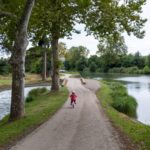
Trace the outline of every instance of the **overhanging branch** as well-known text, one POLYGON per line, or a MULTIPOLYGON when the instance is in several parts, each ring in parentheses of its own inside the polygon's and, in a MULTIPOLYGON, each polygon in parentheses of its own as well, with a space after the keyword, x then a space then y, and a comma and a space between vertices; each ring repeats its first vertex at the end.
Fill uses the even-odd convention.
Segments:
POLYGON ((12 14, 13 13, 1 11, 0 14, 0 18, 7 17, 15 17, 16 19, 16 15, 12 14))

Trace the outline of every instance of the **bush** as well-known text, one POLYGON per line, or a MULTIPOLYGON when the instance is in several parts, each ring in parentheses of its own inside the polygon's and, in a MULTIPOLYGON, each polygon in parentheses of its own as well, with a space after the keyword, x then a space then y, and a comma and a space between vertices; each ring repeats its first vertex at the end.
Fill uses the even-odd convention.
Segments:
POLYGON ((49 92, 48 91, 45 87, 43 88, 39 88, 31 90, 28 95, 26 99, 26 102, 31 102, 35 100, 37 96, 43 95, 49 92))
POLYGON ((112 99, 112 103, 111 104, 113 107, 114 108, 118 111, 126 114, 129 116, 134 117, 136 117, 136 111, 137 105, 136 101, 133 97, 129 96, 126 89, 121 83, 115 82, 105 82, 108 86, 109 84, 109 88, 111 89, 110 95, 111 94, 112 99))
POLYGON ((90 72, 96 72, 97 66, 94 62, 92 62, 89 67, 90 72))
POLYGON ((143 73, 146 74, 150 74, 150 68, 147 66, 145 66, 143 70, 143 73))
POLYGON ((8 64, 8 59, 1 58, 0 61, 0 74, 3 75, 10 73, 11 67, 9 63, 8 64))
POLYGON ((133 97, 127 96, 123 97, 119 97, 113 100, 112 105, 114 108, 120 112, 127 114, 127 115, 132 117, 136 117, 136 110, 137 104, 133 97))
POLYGON ((26 102, 31 102, 35 99, 31 96, 28 96, 26 99, 26 102))

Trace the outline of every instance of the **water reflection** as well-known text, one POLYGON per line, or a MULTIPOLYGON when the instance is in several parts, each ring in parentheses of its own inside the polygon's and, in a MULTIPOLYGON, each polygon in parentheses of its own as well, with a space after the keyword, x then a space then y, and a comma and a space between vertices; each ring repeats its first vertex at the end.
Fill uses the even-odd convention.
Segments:
POLYGON ((141 122, 145 124, 146 124, 150 125, 150 76, 139 76, 137 77, 128 77, 116 78, 116 80, 125 81, 127 81, 125 85, 127 88, 129 95, 133 96, 136 100, 138 104, 137 111, 137 117, 138 117, 137 119, 141 122))
MULTIPOLYGON (((5 90, 7 91, 0 92, 0 120, 10 112, 10 108, 11 98, 11 90, 5 90)), ((25 90, 25 97, 28 95, 29 91, 33 90, 32 89, 45 87, 45 86, 38 86, 34 87, 26 87, 25 90)), ((48 87, 47 85, 46 88, 49 89, 50 89, 49 85, 48 87)))

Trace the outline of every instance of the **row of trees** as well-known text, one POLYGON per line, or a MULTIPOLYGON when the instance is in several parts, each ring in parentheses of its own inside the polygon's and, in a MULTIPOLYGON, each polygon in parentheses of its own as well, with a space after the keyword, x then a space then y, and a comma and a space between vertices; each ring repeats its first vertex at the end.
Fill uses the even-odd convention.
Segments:
MULTIPOLYGON (((150 55, 146 56, 142 56, 139 52, 137 52, 134 54, 127 54, 127 52, 126 48, 122 50, 120 49, 118 53, 115 50, 111 52, 108 49, 104 51, 103 52, 101 48, 97 51, 97 55, 93 55, 89 57, 87 57, 88 52, 89 52, 87 48, 85 47, 80 46, 78 47, 73 47, 68 50, 66 50, 66 60, 64 61, 64 65, 66 70, 77 70, 81 72, 85 71, 94 72, 105 72, 114 71, 111 69, 115 69, 118 68, 118 72, 119 74, 119 68, 128 68, 135 67, 140 70, 147 66, 150 70, 150 55)), ((129 73, 127 72, 122 72, 123 73, 129 73)), ((115 73, 117 70, 114 70, 115 73)), ((121 72, 121 70, 120 69, 120 74, 121 72)), ((98 47, 99 49, 99 44, 98 47)))
MULTIPOLYGON (((77 47, 71 47, 68 51, 64 43, 60 43, 59 46, 63 49, 60 49, 60 58, 64 58, 65 60, 64 62, 63 59, 60 67, 63 69, 70 71, 77 71, 75 70, 82 72, 86 71, 87 72, 93 72, 91 73, 98 72, 105 72, 126 73, 150 73, 150 55, 146 56, 141 56, 139 52, 137 52, 134 54, 129 54, 115 55, 114 57, 110 57, 110 55, 104 57, 103 55, 99 56, 100 55, 93 55, 87 58, 89 51, 86 47, 81 46, 77 47), (140 72, 140 70, 142 70, 145 72, 140 72), (107 60, 110 59, 109 61, 107 60)), ((27 52, 25 69, 26 67, 26 72, 41 74, 43 80, 43 67, 42 67, 44 62, 43 60, 43 56, 39 47, 35 47, 37 48, 30 48, 27 52)), ((11 67, 9 63, 9 58, 1 58, 0 61, 0 75, 4 75, 12 72, 11 67)), ((46 65, 47 63, 46 70, 46 77, 50 76, 51 64, 51 50, 47 48, 48 52, 48 56, 46 60, 46 65)))
POLYGON ((100 0, 97 1, 89 0, 26 0, 0 0, 0 42, 3 49, 11 52, 12 77, 12 93, 11 104, 10 121, 20 118, 24 115, 24 92, 25 60, 26 50, 28 43, 28 39, 30 39, 34 45, 38 45, 39 41, 44 41, 41 43, 45 43, 45 38, 51 43, 47 45, 51 47, 51 75, 52 81, 51 90, 59 90, 59 85, 58 81, 59 77, 59 70, 58 47, 58 43, 59 39, 71 35, 72 31, 77 32, 74 28, 74 23, 85 23, 87 34, 94 34, 98 38, 102 38, 106 39, 111 36, 116 42, 122 32, 126 31, 129 34, 133 33, 136 37, 142 38, 144 35, 144 31, 141 30, 146 20, 141 18, 140 15, 142 7, 145 4, 146 0, 137 0, 121 1, 110 0, 106 1, 100 0))
POLYGON ((10 73, 11 71, 11 67, 9 63, 8 64, 9 60, 10 59, 0 58, 0 75, 5 75, 10 73))

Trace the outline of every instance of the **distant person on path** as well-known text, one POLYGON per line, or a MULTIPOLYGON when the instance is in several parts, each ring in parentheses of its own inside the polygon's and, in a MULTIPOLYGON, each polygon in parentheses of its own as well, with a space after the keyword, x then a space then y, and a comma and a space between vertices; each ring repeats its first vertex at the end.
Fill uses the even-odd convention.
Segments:
POLYGON ((74 91, 73 91, 70 96, 71 102, 71 106, 74 102, 76 104, 77 95, 76 95, 74 91))

